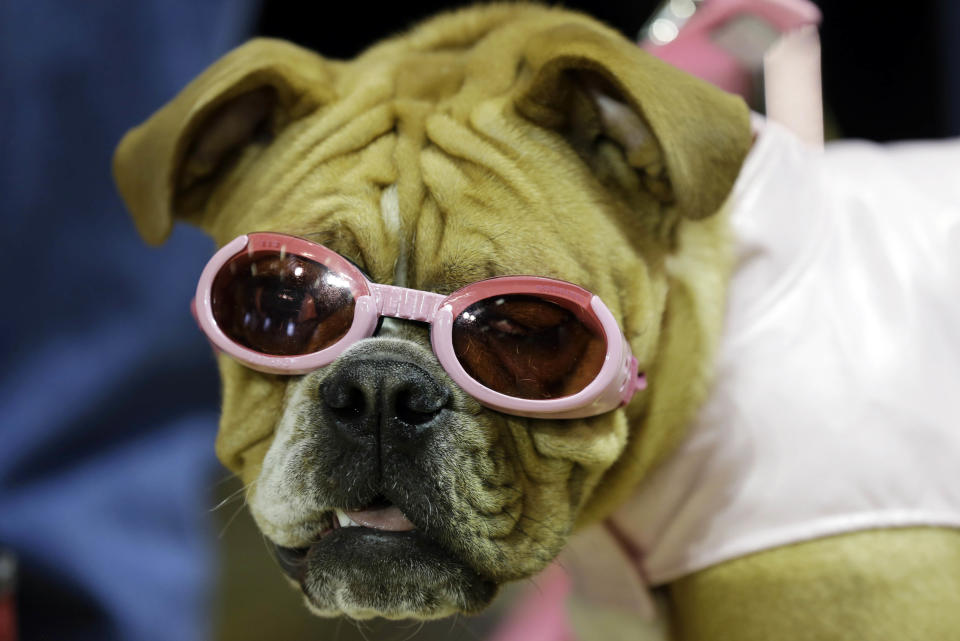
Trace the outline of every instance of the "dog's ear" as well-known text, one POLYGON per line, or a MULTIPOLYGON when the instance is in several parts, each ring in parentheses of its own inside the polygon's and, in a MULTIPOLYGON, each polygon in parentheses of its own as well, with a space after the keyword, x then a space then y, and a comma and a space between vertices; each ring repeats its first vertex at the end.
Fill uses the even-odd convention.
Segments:
POLYGON ((175 218, 198 222, 211 191, 242 153, 263 148, 283 128, 329 101, 330 84, 324 60, 316 54, 286 42, 266 39, 256 39, 244 44, 217 61, 146 122, 128 132, 115 151, 113 167, 116 183, 141 235, 149 244, 161 244, 169 234, 175 218))
POLYGON ((659 60, 612 31, 583 24, 568 24, 547 29, 532 37, 525 48, 521 71, 527 75, 519 87, 516 106, 522 116, 561 133, 588 162, 595 162, 603 143, 617 145, 626 163, 636 174, 631 180, 663 204, 663 209, 677 216, 699 219, 716 212, 729 194, 752 140, 748 109, 741 99, 718 89, 659 60))

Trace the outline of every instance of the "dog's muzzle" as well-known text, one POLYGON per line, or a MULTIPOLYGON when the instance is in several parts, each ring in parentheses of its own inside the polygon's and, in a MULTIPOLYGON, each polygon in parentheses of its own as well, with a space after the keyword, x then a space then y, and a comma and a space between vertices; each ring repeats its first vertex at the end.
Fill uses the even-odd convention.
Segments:
MULTIPOLYGON (((417 528, 400 507, 383 493, 384 467, 397 468, 396 460, 418 455, 425 447, 424 436, 439 419, 450 398, 450 392, 427 372, 415 364, 401 360, 368 358, 348 360, 321 383, 318 388, 320 424, 326 426, 336 451, 343 452, 340 469, 332 469, 333 476, 349 495, 351 488, 361 485, 382 490, 373 496, 353 499, 357 504, 331 510, 317 537, 319 541, 341 528, 360 527, 385 533, 411 532, 417 528)), ((302 561, 310 548, 286 548, 277 546, 277 557, 283 569, 293 578, 302 581, 302 561)), ((394 474, 404 471, 390 469, 394 474)))
POLYGON ((446 460, 457 447, 458 421, 463 421, 463 409, 439 367, 432 373, 427 351, 402 340, 374 339, 357 348, 324 371, 309 375, 299 383, 306 399, 299 407, 298 419, 303 435, 299 446, 288 440, 288 446, 300 452, 297 465, 287 469, 286 482, 298 494, 311 493, 326 510, 315 521, 305 545, 290 548, 274 543, 274 553, 282 571, 299 584, 312 606, 323 614, 344 612, 355 618, 370 616, 444 616, 454 611, 476 611, 488 603, 496 589, 495 583, 472 570, 449 545, 458 528, 448 501, 455 473, 446 460))

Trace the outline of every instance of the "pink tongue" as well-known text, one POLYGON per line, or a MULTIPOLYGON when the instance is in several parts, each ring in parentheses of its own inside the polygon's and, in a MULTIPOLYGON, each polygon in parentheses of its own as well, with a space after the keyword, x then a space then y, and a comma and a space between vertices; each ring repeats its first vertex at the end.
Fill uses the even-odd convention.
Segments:
POLYGON ((375 529, 389 531, 406 531, 413 530, 415 526, 401 511, 398 507, 392 505, 388 507, 368 509, 357 511, 345 511, 346 515, 352 520, 359 525, 375 529))

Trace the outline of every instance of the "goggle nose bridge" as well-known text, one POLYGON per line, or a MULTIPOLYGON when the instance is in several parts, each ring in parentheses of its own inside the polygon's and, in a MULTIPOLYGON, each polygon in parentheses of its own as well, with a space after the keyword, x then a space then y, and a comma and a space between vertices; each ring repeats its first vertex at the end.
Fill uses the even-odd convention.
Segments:
POLYGON ((376 304, 377 312, 382 316, 428 323, 433 323, 439 309, 446 296, 440 294, 397 286, 371 283, 370 288, 376 304))

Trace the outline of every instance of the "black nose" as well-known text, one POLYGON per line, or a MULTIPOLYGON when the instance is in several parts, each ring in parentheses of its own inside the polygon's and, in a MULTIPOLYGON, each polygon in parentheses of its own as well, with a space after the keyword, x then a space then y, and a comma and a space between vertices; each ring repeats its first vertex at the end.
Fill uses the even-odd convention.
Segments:
POLYGON ((450 392, 420 367, 405 361, 361 359, 342 364, 321 386, 321 399, 331 421, 342 438, 357 444, 370 444, 371 438, 394 442, 413 439, 429 429, 448 401, 450 392))

